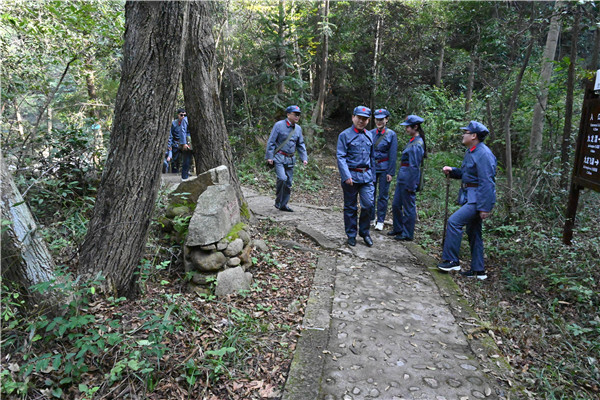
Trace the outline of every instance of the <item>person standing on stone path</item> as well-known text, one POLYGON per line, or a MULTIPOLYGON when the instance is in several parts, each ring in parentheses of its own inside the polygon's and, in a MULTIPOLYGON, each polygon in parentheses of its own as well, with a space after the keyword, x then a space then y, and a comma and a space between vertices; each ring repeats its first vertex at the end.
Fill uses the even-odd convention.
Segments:
POLYGON ((288 205, 291 193, 296 150, 305 166, 308 162, 306 147, 303 139, 302 128, 298 124, 301 113, 300 108, 296 105, 292 105, 286 108, 287 119, 276 122, 273 127, 267 143, 265 158, 268 164, 273 165, 277 176, 275 206, 278 210, 289 212, 294 212, 288 205))
POLYGON ((462 180, 458 201, 461 206, 448 220, 444 245, 442 256, 443 262, 437 265, 438 269, 445 272, 460 271, 459 253, 464 225, 468 236, 471 253, 471 270, 461 272, 461 275, 482 280, 487 279, 484 263, 484 251, 482 235, 482 221, 488 218, 496 202, 496 194, 495 179, 497 162, 495 157, 491 151, 483 142, 489 131, 484 125, 476 121, 470 121, 467 127, 463 127, 462 142, 467 148, 461 168, 443 167, 442 172, 452 178, 462 180))
POLYGON ((169 141, 173 156, 172 163, 172 173, 178 173, 178 167, 181 160, 181 172, 183 182, 189 178, 189 171, 191 166, 192 156, 190 136, 188 129, 188 122, 187 115, 184 109, 182 108, 177 110, 178 118, 172 121, 169 141))
POLYGON ((374 205, 374 182, 376 178, 374 143, 371 133, 365 129, 371 116, 371 110, 364 106, 359 106, 354 109, 352 119, 353 125, 339 134, 337 145, 337 159, 344 199, 344 223, 348 246, 355 246, 357 233, 361 236, 368 247, 372 246, 373 242, 370 236, 370 221, 374 205), (358 222, 358 233, 357 230, 357 222, 358 212, 357 195, 360 199, 361 212, 358 222))
POLYGON ((389 196, 389 187, 396 171, 397 147, 397 136, 395 132, 387 127, 390 115, 386 109, 376 109, 374 113, 376 128, 370 131, 374 144, 376 172, 376 178, 374 186, 374 204, 371 219, 375 226, 375 230, 382 232, 387 211, 389 196))
POLYGON ((424 119, 416 115, 410 115, 400 125, 406 126, 405 131, 410 137, 410 139, 404 148, 400 157, 400 168, 398 174, 392 207, 393 217, 393 229, 387 234, 395 237, 396 240, 405 241, 412 241, 414 237, 414 230, 416 219, 416 193, 419 189, 422 160, 426 157, 426 151, 425 134, 421 126, 424 121, 424 119))

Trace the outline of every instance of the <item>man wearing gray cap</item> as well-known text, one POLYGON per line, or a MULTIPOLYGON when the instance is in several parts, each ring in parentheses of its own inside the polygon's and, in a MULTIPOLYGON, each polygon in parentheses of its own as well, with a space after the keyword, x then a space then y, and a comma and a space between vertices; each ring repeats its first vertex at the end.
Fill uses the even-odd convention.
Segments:
POLYGON ((373 140, 370 132, 365 130, 371 115, 371 110, 364 106, 359 106, 354 109, 352 119, 353 125, 339 134, 337 145, 337 157, 338 165, 344 197, 344 222, 348 246, 355 246, 357 233, 361 236, 368 247, 372 246, 373 242, 370 236, 370 219, 374 205, 374 183, 376 176, 373 140), (361 211, 357 229, 357 216, 358 212, 357 195, 360 199, 361 211))
POLYGON ((444 245, 442 256, 443 262, 438 265, 438 269, 445 272, 460 271, 459 252, 463 231, 465 225, 471 251, 471 268, 467 271, 460 272, 462 276, 484 280, 488 278, 484 265, 484 251, 482 235, 482 221, 487 218, 495 205, 496 197, 495 179, 497 162, 495 157, 491 151, 483 142, 489 131, 484 125, 476 121, 471 121, 467 127, 463 127, 462 142, 467 148, 461 168, 443 167, 442 171, 451 178, 462 180, 461 190, 459 196, 459 204, 461 208, 454 213, 448 220, 444 245))
POLYGON ((296 105, 292 105, 286 108, 287 119, 276 122, 273 127, 267 143, 265 159, 269 165, 273 165, 277 176, 275 207, 282 211, 293 212, 293 210, 287 205, 290 198, 293 179, 293 173, 295 162, 295 153, 297 150, 304 165, 307 165, 307 152, 302 133, 302 129, 298 124, 300 117, 300 108, 296 105))

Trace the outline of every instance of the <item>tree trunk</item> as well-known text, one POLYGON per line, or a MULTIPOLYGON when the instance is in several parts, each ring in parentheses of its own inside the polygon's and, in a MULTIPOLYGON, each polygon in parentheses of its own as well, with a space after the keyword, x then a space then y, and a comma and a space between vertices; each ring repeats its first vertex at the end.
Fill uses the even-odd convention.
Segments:
POLYGON ((49 292, 43 293, 30 290, 30 286, 55 280, 55 266, 51 255, 40 233, 28 207, 15 185, 11 174, 5 164, 4 158, 0 155, 1 173, 1 212, 3 224, 2 229, 1 251, 2 277, 18 283, 28 292, 32 304, 42 305, 51 307, 55 306, 58 300, 56 293, 49 292), (4 226, 4 221, 8 221, 11 223, 4 226))
MULTIPOLYGON (((318 92, 317 101, 311 117, 311 126, 323 124, 324 107, 327 89, 328 59, 329 40, 330 28, 328 24, 329 22, 329 0, 324 0, 322 7, 322 38, 320 72, 318 80, 318 92)), ((309 143, 313 143, 314 130, 310 126, 307 130, 307 140, 309 143)))
POLYGON ((211 3, 202 1, 190 2, 190 13, 189 24, 187 29, 188 39, 185 51, 183 77, 183 89, 194 153, 198 173, 223 165, 228 166, 231 183, 237 191, 239 205, 243 205, 244 201, 237 175, 220 101, 216 88, 216 71, 214 39, 212 34, 211 3))
POLYGON ((508 214, 511 215, 513 195, 513 182, 512 159, 512 152, 511 133, 510 126, 513 114, 519 94, 523 76, 528 65, 535 40, 533 36, 530 42, 522 65, 516 80, 512 95, 507 108, 504 124, 504 133, 506 145, 505 160, 505 166, 507 181, 507 206, 508 214))
POLYGON ((587 69, 596 71, 600 66, 598 63, 599 62, 600 52, 600 29, 596 29, 595 32, 595 36, 594 45, 592 51, 592 60, 591 58, 590 64, 587 69))
POLYGON ((554 9, 554 14, 551 19, 545 47, 543 54, 542 67, 540 79, 540 84, 538 100, 535 105, 530 138, 529 155, 534 165, 539 165, 542 143, 545 111, 547 104, 549 86, 553 70, 553 62, 560 31, 560 1, 556 1, 554 9))
POLYGON ((281 100, 283 100, 283 95, 285 90, 286 62, 285 33, 286 24, 285 19, 285 7, 284 0, 280 0, 279 3, 278 31, 277 56, 275 64, 277 69, 277 97, 281 100))
POLYGON ((472 99, 473 90, 475 77, 475 64, 477 60, 477 47, 476 45, 471 56, 471 61, 469 65, 469 74, 467 88, 465 103, 465 119, 470 121, 470 115, 472 99))
POLYGON ((95 72, 93 68, 93 56, 88 56, 85 61, 85 67, 84 72, 86 80, 86 84, 90 106, 87 113, 92 122, 91 127, 94 137, 94 145, 93 158, 95 166, 100 164, 100 156, 104 149, 102 128, 100 124, 100 113, 97 106, 98 99, 96 87, 95 72))
POLYGON ((445 53, 445 41, 443 41, 441 46, 439 59, 437 71, 436 70, 435 85, 437 87, 441 87, 442 78, 444 61, 445 53))
POLYGON ((572 125, 573 103, 575 79, 575 66, 577 58, 577 43, 579 35, 579 27, 581 15, 576 4, 575 9, 574 23, 573 25, 571 39, 570 60, 568 70, 566 99, 565 104, 565 116, 561 147, 561 167, 562 171, 560 184, 562 188, 568 189, 569 173, 569 159, 570 147, 572 143, 571 137, 572 125))
MULTIPOLYGON (((373 81, 371 93, 370 106, 371 110, 374 110, 375 105, 376 101, 376 94, 378 82, 378 66, 379 56, 381 45, 381 31, 382 19, 381 15, 378 15, 377 20, 375 40, 375 44, 373 60, 372 73, 372 79, 373 81)), ((374 123, 374 117, 370 120, 374 123)))
POLYGON ((86 237, 81 249, 79 272, 85 279, 100 273, 106 278, 104 289, 118 295, 135 295, 137 287, 134 273, 144 252, 150 221, 160 183, 162 161, 179 84, 181 80, 182 58, 186 37, 184 28, 187 24, 189 2, 139 2, 129 1, 125 7, 126 21, 123 54, 122 77, 116 100, 113 130, 111 136, 110 149, 86 237))

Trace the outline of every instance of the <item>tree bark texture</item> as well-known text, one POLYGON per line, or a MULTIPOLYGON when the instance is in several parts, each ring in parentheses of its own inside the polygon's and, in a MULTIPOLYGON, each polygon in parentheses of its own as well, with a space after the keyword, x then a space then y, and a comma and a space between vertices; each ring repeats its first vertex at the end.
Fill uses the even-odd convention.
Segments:
POLYGON ((538 100, 535 104, 530 138, 529 154, 534 164, 539 165, 542 144, 545 112, 547 104, 549 86, 553 70, 553 62, 560 32, 560 1, 556 1, 554 9, 554 14, 551 19, 547 36, 545 48, 543 53, 538 100))
POLYGON ((569 155, 572 142, 571 138, 574 94, 575 78, 575 65, 577 58, 577 43, 579 35, 579 27, 581 14, 575 4, 575 12, 571 38, 570 59, 567 78, 567 90, 565 104, 565 114, 563 132, 561 144, 561 167, 562 171, 560 184, 562 188, 568 189, 569 173, 570 168, 569 163, 569 155))
POLYGON ((2 227, 1 251, 2 277, 20 284, 30 295, 34 304, 53 304, 53 296, 29 291, 30 286, 55 280, 55 266, 51 255, 40 233, 28 207, 15 185, 11 174, 4 162, 4 158, 0 155, 1 171, 1 213, 3 222, 10 221, 8 225, 2 227))
POLYGON ((284 0, 279 0, 278 34, 277 52, 276 63, 275 61, 278 76, 277 91, 277 95, 279 99, 283 100, 283 96, 285 89, 286 65, 286 47, 285 32, 286 28, 285 15, 285 5, 284 0))
POLYGON ((144 252, 150 221, 160 183, 162 159, 166 146, 172 114, 181 77, 183 49, 185 45, 185 28, 187 24, 188 2, 131 2, 125 5, 126 22, 123 52, 123 64, 120 86, 117 94, 110 148, 87 235, 81 249, 79 272, 86 279, 101 272, 106 279, 104 289, 119 295, 136 295, 135 271, 144 252))
POLYGON ((244 201, 237 175, 217 88, 216 81, 215 45, 212 32, 211 3, 203 1, 190 2, 189 25, 187 29, 188 39, 185 51, 183 77, 183 89, 194 155, 198 174, 221 165, 228 166, 231 182, 236 190, 239 204, 243 205, 244 201))
MULTIPOLYGON (((376 100, 376 94, 378 82, 378 71, 379 67, 378 64, 379 58, 379 54, 381 50, 381 31, 382 19, 381 15, 378 15, 376 28, 373 60, 372 69, 372 78, 373 84, 371 90, 370 102, 369 107, 374 111, 376 100)), ((373 123, 375 118, 372 118, 373 123)))

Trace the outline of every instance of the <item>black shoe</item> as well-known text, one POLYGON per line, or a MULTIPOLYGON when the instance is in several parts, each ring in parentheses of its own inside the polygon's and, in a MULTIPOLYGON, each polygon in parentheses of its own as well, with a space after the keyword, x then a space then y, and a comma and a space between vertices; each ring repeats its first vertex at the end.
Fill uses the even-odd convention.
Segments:
POLYGON ((398 235, 394 237, 395 240, 402 241, 412 241, 413 239, 407 236, 403 235, 398 235))
POLYGON ((400 232, 390 231, 386 234, 389 236, 394 236, 401 235, 401 233, 400 232))
POLYGON ((368 247, 372 247, 373 246, 373 242, 370 236, 368 235, 367 235, 363 237, 363 239, 365 243, 368 247))
POLYGON ((473 271, 472 269, 468 271, 464 271, 460 272, 461 275, 470 278, 475 278, 480 280, 484 280, 487 279, 487 275, 485 271, 473 271))
POLYGON ((281 208, 276 204, 274 204, 274 207, 277 209, 281 208))
POLYGON ((293 212, 293 209, 292 209, 286 205, 287 206, 283 206, 279 208, 282 211, 289 212, 293 212))
POLYGON ((347 242, 348 245, 353 247, 354 246, 356 245, 356 238, 354 237, 348 237, 347 242))
POLYGON ((444 260, 443 262, 437 265, 437 268, 442 271, 446 272, 455 271, 460 271, 460 263, 457 261, 450 261, 444 260))

